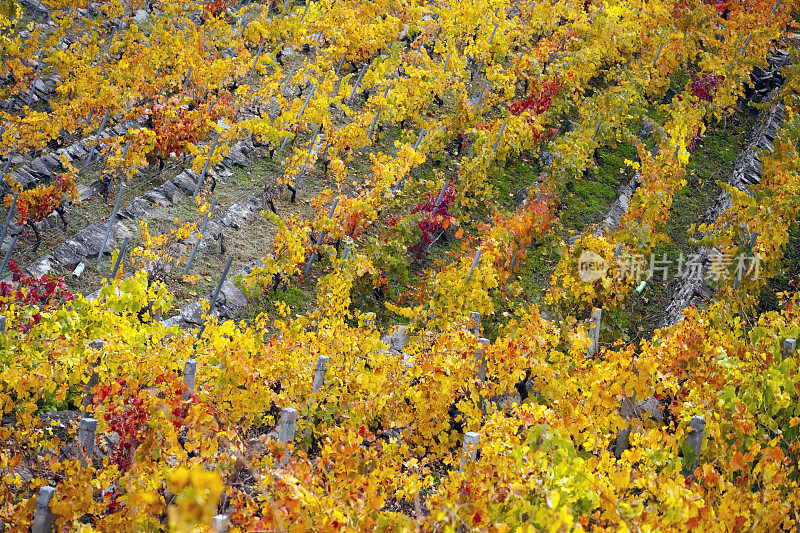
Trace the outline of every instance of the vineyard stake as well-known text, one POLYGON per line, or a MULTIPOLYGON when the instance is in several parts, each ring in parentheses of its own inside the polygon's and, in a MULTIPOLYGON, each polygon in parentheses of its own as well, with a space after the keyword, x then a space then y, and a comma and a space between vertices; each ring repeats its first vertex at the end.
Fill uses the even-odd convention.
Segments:
POLYGON ((480 259, 481 255, 481 250, 478 250, 468 273, 466 281, 469 282, 472 273, 476 267, 480 259))
POLYGON ((693 464, 689 466, 685 465, 682 471, 685 477, 690 476, 698 464, 702 446, 703 437, 705 426, 705 417, 701 416, 693 416, 690 423, 690 428, 692 431, 687 435, 686 442, 686 446, 692 448, 695 456, 695 460, 693 464))
POLYGON ((464 435, 462 447, 462 455, 459 472, 463 472, 464 466, 468 461, 475 462, 477 458, 477 452, 480 436, 477 432, 466 432, 464 435))
POLYGON ((122 258, 129 240, 128 235, 124 239, 119 251, 119 253, 114 266, 110 275, 110 279, 115 279, 117 272, 122 260, 122 258))
MULTIPOLYGON (((214 306, 216 302, 231 265, 233 260, 233 256, 229 256, 228 260, 217 285, 212 297, 208 313, 213 314, 214 306)), ((197 336, 198 340, 201 336, 205 328, 205 321, 203 321, 197 336)))
POLYGON ((187 360, 184 367, 183 376, 183 381, 187 387, 187 391, 182 396, 182 400, 186 401, 195 390, 196 382, 196 376, 197 364, 196 359, 192 358, 187 360))
POLYGON ((16 246, 18 241, 19 235, 14 235, 11 243, 5 255, 3 261, 1 266, 0 264, 0 278, 9 262, 12 253, 16 246))
MULTIPOLYGON (((346 100, 345 99, 344 105, 346 106, 350 105, 350 103, 367 69, 368 65, 369 64, 365 63, 352 89, 350 94, 346 100)), ((343 108, 339 118, 340 121, 344 118, 346 110, 343 108)))
POLYGON ((115 218, 119 207, 120 202, 126 188, 126 185, 123 183, 120 188, 113 210, 108 223, 103 241, 102 241, 98 255, 97 262, 98 266, 100 264, 107 240, 109 237, 113 224, 115 218))
POLYGON ((290 81, 293 76, 299 61, 295 61, 292 66, 283 87, 280 94, 284 95, 290 81))
MULTIPOLYGON (((103 131, 107 122, 110 113, 110 109, 107 109, 101 122, 98 132, 95 137, 95 141, 99 141, 99 138, 103 131)), ((80 172, 84 172, 90 163, 97 146, 96 142, 91 148, 86 160, 80 172)))
POLYGON ((32 533, 51 533, 54 528, 54 516, 50 506, 50 502, 57 488, 48 485, 41 488, 38 494, 34 518, 32 525, 32 533))
POLYGON ((78 433, 78 441, 82 449, 84 455, 84 459, 87 459, 89 464, 91 464, 91 460, 95 445, 97 423, 97 419, 93 418, 81 418, 78 433))
POLYGON ((657 67, 656 66, 656 64, 661 52, 664 45, 664 43, 662 42, 659 47, 655 56, 653 63, 653 68, 657 67))
POLYGON ((493 148, 493 152, 496 152, 497 149, 506 127, 507 120, 503 120, 505 121, 503 122, 499 133, 497 139, 494 144, 493 148))
POLYGON ((216 147, 221 135, 221 131, 218 130, 214 140, 207 160, 199 177, 193 196, 194 199, 198 196, 200 188, 203 182, 209 166, 211 160, 216 147))
POLYGON ((264 41, 265 43, 265 38, 263 38, 259 46, 253 65, 249 74, 248 79, 246 85, 250 85, 251 80, 258 63, 261 54, 263 49, 264 41))
POLYGON ((339 63, 335 72, 335 76, 338 76, 341 69, 341 67, 342 67, 346 57, 346 53, 344 53, 339 63))
POLYGON ((183 273, 184 276, 188 275, 190 269, 200 244, 201 240, 205 233, 206 228, 212 212, 216 204, 216 200, 213 200, 210 206, 202 225, 201 226, 198 238, 194 244, 189 258, 186 266, 183 273))
POLYGON ((484 355, 483 354, 484 347, 489 345, 490 341, 485 338, 478 338, 479 345, 476 351, 476 360, 477 372, 476 372, 478 380, 482 383, 486 381, 487 367, 484 355))
POLYGON ((313 380, 312 387, 312 393, 316 394, 320 390, 324 384, 324 378, 326 373, 327 367, 329 360, 329 356, 319 356, 316 364, 315 373, 313 380))
POLYGON ((744 55, 747 47, 752 37, 752 34, 749 34, 745 41, 745 42, 742 49, 741 55, 744 55))
POLYGON ((782 361, 785 361, 788 357, 796 352, 796 338, 787 338, 784 342, 782 352, 782 361))
POLYGON ((36 68, 33 80, 30 87, 26 103, 26 106, 30 107, 34 93, 35 84, 38 79, 38 77, 42 63, 42 58, 40 57, 36 68))
POLYGON ((593 359, 598 349, 600 328, 602 313, 602 308, 597 308, 592 313, 589 334, 591 344, 588 350, 586 358, 589 359, 593 359))
MULTIPOLYGON (((294 440, 295 434, 295 429, 297 417, 297 410, 293 408, 283 408, 281 414, 277 435, 277 440, 281 442, 285 447, 289 442, 294 440)), ((283 467, 290 457, 290 453, 287 449, 285 458, 280 463, 281 467, 283 467)))
MULTIPOLYGON (((19 193, 15 192, 10 206, 7 215, 2 231, 0 235, 0 247, 5 239, 14 211, 16 203, 19 193)), ((0 179, 2 179, 2 174, 0 174, 0 179)))
POLYGON ((481 316, 479 312, 470 312, 470 320, 473 325, 473 333, 475 337, 479 337, 480 329, 480 324, 481 316))
POLYGON ((213 517, 210 524, 212 529, 213 529, 218 533, 227 533, 229 525, 229 517, 226 515, 220 514, 213 517))
POLYGON ((298 114, 298 119, 302 116, 306 108, 310 101, 310 100, 316 89, 316 85, 312 85, 311 89, 308 94, 305 101, 298 114))
POLYGON ((185 92, 190 82, 193 65, 190 65, 183 85, 182 92, 185 92))

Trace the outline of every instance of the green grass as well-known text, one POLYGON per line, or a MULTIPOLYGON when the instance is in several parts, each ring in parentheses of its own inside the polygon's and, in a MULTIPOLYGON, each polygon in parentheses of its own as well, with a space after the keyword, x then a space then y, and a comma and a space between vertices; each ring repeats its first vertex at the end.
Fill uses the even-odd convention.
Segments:
POLYGON ((596 171, 587 172, 579 179, 572 183, 572 190, 568 190, 564 193, 559 218, 562 225, 567 231, 571 230, 578 232, 592 224, 600 223, 617 197, 617 189, 632 178, 633 170, 625 164, 625 159, 632 161, 636 158, 636 150, 633 145, 622 143, 615 146, 602 148, 598 151, 599 159, 596 171))

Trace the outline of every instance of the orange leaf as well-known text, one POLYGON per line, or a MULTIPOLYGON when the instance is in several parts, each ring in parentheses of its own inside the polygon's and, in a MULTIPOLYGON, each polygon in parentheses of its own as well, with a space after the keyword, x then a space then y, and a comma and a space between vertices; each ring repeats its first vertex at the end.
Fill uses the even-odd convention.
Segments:
POLYGON ((455 234, 456 238, 461 239, 464 233, 463 228, 459 228, 455 234))
POLYGON ((742 468, 744 461, 742 454, 738 452, 736 452, 731 460, 730 465, 733 470, 738 470, 742 468))

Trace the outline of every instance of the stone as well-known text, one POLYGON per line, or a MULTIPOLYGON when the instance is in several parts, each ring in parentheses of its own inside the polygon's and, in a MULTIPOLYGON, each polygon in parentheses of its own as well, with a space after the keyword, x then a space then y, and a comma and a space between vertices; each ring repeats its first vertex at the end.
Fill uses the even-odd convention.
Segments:
POLYGON ((136 12, 136 13, 133 18, 133 22, 137 24, 137 25, 141 25, 145 23, 148 19, 148 14, 146 10, 141 9, 136 12))
POLYGON ((238 229, 243 225, 247 223, 250 218, 253 214, 252 210, 246 205, 235 204, 228 209, 228 210, 222 218, 221 222, 223 226, 238 229))
POLYGON ((235 165, 241 168, 247 167, 250 163, 247 157, 240 151, 235 149, 235 146, 224 159, 223 161, 228 162, 227 166, 235 165))
POLYGON ((217 303, 225 311, 224 315, 232 318, 239 316, 247 305, 247 299, 243 292, 232 282, 229 279, 223 282, 220 291, 220 296, 225 296, 222 304, 217 303))
POLYGON ((130 202, 125 208, 119 211, 118 215, 125 219, 137 221, 147 217, 153 210, 152 204, 143 198, 141 197, 137 197, 130 202))
POLYGON ((165 197, 161 194, 155 190, 149 190, 141 196, 153 204, 161 206, 168 206, 172 203, 165 197))
POLYGON ((203 309, 200 302, 192 302, 183 308, 180 312, 181 318, 187 323, 193 325, 201 325, 203 322, 202 318, 203 314, 203 309))
POLYGON ((229 520, 228 516, 220 514, 215 516, 211 520, 211 528, 218 533, 228 533, 229 520))
POLYGON ((653 418, 662 421, 663 419, 663 412, 661 408, 661 404, 659 400, 652 396, 638 403, 638 407, 642 412, 646 412, 650 413, 653 418))
POLYGON ((51 175, 51 171, 45 165, 42 161, 41 158, 37 158, 27 165, 27 170, 35 177, 41 179, 45 179, 51 175))
POLYGON ((153 190, 165 198, 171 203, 178 201, 184 196, 177 187, 170 181, 166 182, 153 190))
POLYGON ((166 329, 177 326, 177 327, 181 327, 182 320, 180 315, 177 315, 164 320, 161 322, 162 326, 166 329))
POLYGON ((80 262, 83 256, 79 253, 78 248, 74 245, 72 241, 67 241, 53 252, 51 255, 55 263, 61 266, 69 267, 80 262))
POLYGON ((554 161, 554 156, 551 152, 543 151, 540 155, 540 161, 543 167, 549 167, 554 161))
POLYGON ((654 123, 648 118, 644 118, 637 132, 637 136, 641 139, 646 140, 653 136, 652 135, 654 127, 654 123))
POLYGON ((400 352, 403 350, 407 341, 407 326, 399 326, 393 331, 391 335, 389 344, 391 349, 400 352))
POLYGON ((189 173, 185 171, 179 174, 172 179, 172 182, 175 186, 186 194, 189 195, 193 194, 195 188, 197 183, 196 179, 192 177, 189 173))

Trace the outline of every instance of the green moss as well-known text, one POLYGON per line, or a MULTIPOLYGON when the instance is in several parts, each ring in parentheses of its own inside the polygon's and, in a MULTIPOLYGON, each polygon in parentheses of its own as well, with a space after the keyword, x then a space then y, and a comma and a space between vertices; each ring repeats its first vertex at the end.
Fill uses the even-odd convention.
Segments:
POLYGON ((778 293, 795 291, 797 287, 797 281, 800 277, 800 226, 796 221, 789 230, 789 241, 785 247, 782 262, 783 268, 773 277, 767 280, 766 284, 760 292, 757 315, 770 311, 780 311, 782 307, 778 293))
POLYGON ((519 204, 517 192, 538 182, 539 175, 541 171, 538 163, 530 163, 521 159, 515 159, 504 166, 496 165, 490 169, 488 175, 489 181, 494 190, 494 198, 496 207, 512 211, 516 209, 519 204))
POLYGON ((622 184, 630 180, 633 174, 632 168, 625 164, 625 159, 632 161, 636 158, 636 150, 633 145, 622 143, 612 147, 605 147, 598 150, 597 170, 587 172, 579 179, 572 183, 571 190, 567 190, 564 195, 559 216, 562 225, 568 230, 581 231, 591 224, 598 223, 604 218, 617 196, 617 188, 622 184))

